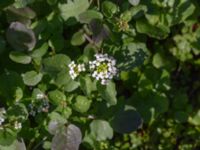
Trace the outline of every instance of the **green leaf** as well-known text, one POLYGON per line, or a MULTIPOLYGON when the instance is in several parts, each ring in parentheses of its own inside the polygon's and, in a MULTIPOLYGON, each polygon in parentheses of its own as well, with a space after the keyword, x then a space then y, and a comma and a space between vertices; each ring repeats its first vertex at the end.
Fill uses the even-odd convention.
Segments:
POLYGON ((86 40, 84 35, 84 31, 82 30, 79 31, 74 33, 71 40, 71 44, 74 46, 78 46, 83 44, 86 40))
POLYGON ((52 140, 51 150, 78 150, 79 148, 79 146, 82 140, 82 135, 80 129, 76 126, 72 124, 68 125, 67 127, 63 127, 57 134, 55 134, 52 140))
POLYGON ((190 116, 188 122, 189 120, 189 123, 193 125, 198 126, 200 125, 200 110, 198 110, 196 114, 194 116, 190 116))
POLYGON ((34 58, 40 58, 44 56, 47 52, 48 48, 49 48, 47 43, 44 43, 38 47, 31 52, 30 56, 34 58))
POLYGON ((140 0, 128 0, 130 4, 132 4, 134 6, 138 5, 140 2, 140 0))
POLYGON ((9 55, 9 58, 13 61, 17 63, 26 64, 32 63, 31 62, 32 58, 28 55, 24 53, 15 51, 11 51, 9 55))
POLYGON ((50 102, 51 102, 56 105, 60 105, 63 101, 66 101, 66 97, 64 93, 58 90, 53 90, 55 91, 50 91, 48 94, 48 96, 50 100, 50 102))
POLYGON ((78 21, 81 23, 89 23, 94 19, 101 19, 99 20, 103 19, 103 15, 99 12, 94 10, 88 10, 84 12, 78 16, 78 21))
POLYGON ((22 88, 20 89, 24 90, 24 86, 23 81, 21 77, 18 73, 14 72, 7 72, 1 75, 0 76, 0 95, 4 97, 7 101, 7 102, 15 99, 16 94, 16 90, 18 90, 18 88, 22 88))
POLYGON ((0 149, 3 150, 26 150, 26 147, 23 139, 19 139, 21 140, 15 140, 12 144, 8 146, 9 145, 6 146, 0 145, 0 149))
POLYGON ((23 97, 23 90, 19 87, 17 87, 15 91, 15 93, 14 98, 17 103, 20 99, 24 98, 23 97))
POLYGON ((16 132, 15 132, 8 128, 9 129, 4 130, 0 130, 0 145, 7 146, 11 145, 14 141, 16 138, 17 137, 16 132))
POLYGON ((32 50, 35 46, 36 42, 36 38, 34 32, 30 29, 29 29, 23 24, 19 22, 15 22, 11 23, 8 30, 7 31, 6 36, 9 43, 15 50, 22 51, 32 51, 32 50))
POLYGON ((48 42, 50 47, 53 48, 51 49, 57 52, 61 51, 64 47, 65 40, 64 39, 62 35, 56 34, 54 35, 50 38, 48 42))
POLYGON ((136 130, 141 127, 142 123, 142 119, 139 113, 132 107, 127 105, 124 109, 121 109, 117 112, 116 112, 112 121, 112 124, 113 128, 116 132, 124 134, 125 133, 130 133, 136 130))
POLYGON ((118 6, 112 2, 110 1, 104 1, 102 4, 102 11, 105 16, 109 18, 110 18, 115 14, 116 14, 118 10, 118 6))
POLYGON ((68 83, 69 84, 64 85, 64 90, 67 92, 71 92, 75 90, 79 87, 80 83, 71 79, 70 79, 68 83))
POLYGON ((93 120, 90 125, 91 134, 94 138, 95 139, 98 141, 104 141, 102 140, 112 139, 113 135, 113 130, 108 122, 103 120, 93 120))
POLYGON ((36 0, 15 0, 15 4, 14 2, 15 7, 20 8, 22 8, 35 1, 36 0))
POLYGON ((94 90, 94 86, 92 81, 90 77, 88 76, 83 76, 85 77, 81 77, 80 80, 80 86, 85 95, 90 96, 92 91, 94 90))
POLYGON ((116 96, 117 94, 116 90, 115 85, 113 82, 109 82, 108 85, 104 86, 99 83, 98 85, 97 83, 97 88, 100 93, 102 98, 106 100, 108 105, 111 105, 109 106, 117 104, 117 100, 116 96))
POLYGON ((135 94, 132 99, 133 99, 132 104, 133 102, 133 105, 141 115, 145 123, 150 123, 155 120, 157 116, 161 114, 166 112, 167 111, 169 106, 169 102, 167 98, 164 94, 161 94, 153 92, 150 90, 144 90, 138 93, 135 93, 135 94))
POLYGON ((51 113, 47 116, 50 118, 50 122, 48 124, 48 132, 53 135, 54 135, 60 131, 60 128, 63 128, 61 127, 67 123, 66 117, 65 119, 62 115, 61 115, 58 113, 54 111, 54 112, 51 113))
POLYGON ((172 25, 177 24, 183 22, 190 16, 194 13, 195 9, 195 5, 191 2, 193 1, 190 1, 180 0, 178 4, 179 5, 175 5, 177 4, 176 2, 174 7, 176 7, 176 9, 172 12, 172 16, 170 17, 174 18, 171 20, 173 20, 172 25), (174 17, 175 16, 177 17, 174 17))
POLYGON ((71 17, 76 17, 76 18, 82 13, 88 9, 90 5, 88 0, 68 0, 68 2, 63 4, 59 4, 59 8, 61 16, 65 21, 69 19, 71 17))
POLYGON ((92 44, 88 44, 84 49, 84 54, 88 59, 88 61, 93 59, 94 55, 98 52, 97 51, 93 45, 92 44))
POLYGON ((43 95, 44 98, 45 96, 45 95, 43 91, 42 91, 38 88, 34 88, 32 94, 32 98, 34 99, 38 99, 38 95, 43 95))
POLYGON ((13 105, 8 108, 7 112, 9 120, 18 120, 18 119, 22 121, 27 119, 28 117, 28 112, 25 105, 21 103, 19 103, 14 105, 13 105))
POLYGON ((88 111, 90 107, 92 101, 88 99, 86 99, 88 98, 84 96, 80 96, 80 95, 76 97, 75 102, 73 105, 73 107, 77 112, 84 113, 88 111))
POLYGON ((129 10, 134 19, 137 19, 141 17, 146 13, 148 9, 146 5, 138 5, 136 6, 129 9, 131 10, 129 10))
POLYGON ((48 117, 49 117, 51 121, 56 121, 58 124, 63 125, 67 123, 66 117, 65 119, 62 115, 61 115, 58 113, 54 111, 52 112, 49 114, 48 113, 48 117))
POLYGON ((157 68, 163 67, 165 64, 165 60, 164 60, 162 55, 160 53, 156 53, 153 57, 153 62, 152 60, 153 65, 157 68))
POLYGON ((8 22, 18 21, 24 24, 25 24, 29 25, 31 22, 31 20, 29 20, 35 18, 36 14, 32 9, 28 7, 21 8, 17 8, 10 6, 12 7, 8 7, 6 13, 7 11, 7 16, 8 22))
POLYGON ((140 65, 144 64, 144 61, 148 58, 149 54, 148 50, 145 44, 143 43, 138 42, 134 43, 130 43, 123 46, 122 49, 117 50, 114 55, 114 56, 117 61, 117 66, 120 70, 127 71, 134 69, 135 67, 139 67, 140 65))
POLYGON ((136 22, 136 28, 139 33, 143 33, 146 34, 151 37, 158 39, 163 39, 167 38, 168 35, 170 31, 169 27, 162 25, 157 25, 157 26, 149 24, 147 21, 148 20, 142 19, 138 20, 136 22))
POLYGON ((34 71, 29 71, 24 74, 22 74, 23 82, 24 80, 25 85, 32 86, 34 86, 38 84, 42 79, 43 75, 40 73, 38 73, 34 71))
POLYGON ((55 76, 54 84, 58 86, 59 88, 63 86, 68 84, 71 80, 71 78, 69 74, 69 72, 66 68, 65 70, 63 70, 57 74, 56 78, 55 76))
POLYGON ((61 71, 65 69, 68 69, 68 64, 70 63, 70 59, 67 55, 61 54, 56 54, 56 55, 43 59, 44 71, 50 73, 48 74, 52 74, 52 75, 61 71))

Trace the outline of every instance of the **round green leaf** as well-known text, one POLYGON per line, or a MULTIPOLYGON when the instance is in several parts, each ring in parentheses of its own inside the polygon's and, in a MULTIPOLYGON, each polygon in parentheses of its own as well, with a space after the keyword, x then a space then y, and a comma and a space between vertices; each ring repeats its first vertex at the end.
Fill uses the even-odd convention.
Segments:
POLYGON ((102 4, 102 11, 105 16, 111 18, 116 12, 117 14, 118 9, 117 5, 112 2, 108 1, 104 1, 102 4))
POLYGON ((16 132, 12 131, 11 129, 6 129, 8 130, 0 130, 0 145, 7 146, 11 145, 13 143, 17 136, 16 132))
POLYGON ((108 139, 112 139, 113 135, 113 130, 108 122, 103 120, 93 120, 90 125, 91 135, 98 141, 102 141, 108 139))
POLYGON ((88 10, 86 11, 81 14, 80 14, 78 18, 79 22, 84 23, 89 23, 92 21, 90 20, 96 19, 100 19, 100 21, 103 17, 103 16, 100 12, 93 10, 88 10))
POLYGON ((50 91, 48 94, 48 96, 51 102, 56 105, 60 105, 63 101, 66 101, 66 97, 64 93, 58 90, 53 90, 55 91, 50 91))
POLYGON ((86 40, 84 36, 84 32, 81 30, 73 34, 71 41, 71 43, 73 46, 77 46, 82 45, 85 41, 86 40))
POLYGON ((77 111, 81 113, 84 113, 88 111, 90 107, 92 101, 88 99, 86 99, 88 98, 84 96, 80 96, 80 95, 76 97, 75 102, 73 105, 73 108, 77 111))
POLYGON ((67 55, 61 54, 58 54, 54 55, 54 56, 43 59, 44 71, 50 73, 48 74, 54 75, 54 74, 59 72, 63 70, 68 68, 68 64, 70 63, 70 59, 67 55))
POLYGON ((25 85, 31 86, 35 86, 36 85, 42 80, 42 76, 44 76, 40 73, 38 73, 34 71, 28 71, 30 72, 26 72, 25 74, 22 74, 22 77, 25 85))
POLYGON ((25 64, 29 64, 31 62, 32 58, 28 55, 24 53, 15 51, 11 51, 13 52, 10 52, 9 57, 11 60, 17 63, 25 64))

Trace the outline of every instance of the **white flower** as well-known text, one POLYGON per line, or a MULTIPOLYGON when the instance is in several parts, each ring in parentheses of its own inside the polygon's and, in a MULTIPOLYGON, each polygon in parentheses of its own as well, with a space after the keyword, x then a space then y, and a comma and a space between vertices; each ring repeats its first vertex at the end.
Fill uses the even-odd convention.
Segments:
POLYGON ((6 120, 2 117, 0 117, 0 125, 2 125, 2 123, 6 120))
POLYGON ((86 70, 85 65, 83 64, 75 64, 75 63, 73 60, 68 66, 70 70, 69 69, 69 73, 72 79, 74 80, 80 73, 81 72, 87 71, 86 70))
POLYGON ((92 71, 92 77, 96 79, 96 80, 100 80, 100 82, 102 85, 106 85, 110 79, 111 80, 116 74, 117 76, 116 60, 112 57, 108 56, 108 54, 95 54, 95 56, 96 60, 92 61, 89 62, 89 67, 92 71))
POLYGON ((16 129, 21 129, 22 128, 22 124, 20 122, 16 121, 15 120, 14 127, 16 129))

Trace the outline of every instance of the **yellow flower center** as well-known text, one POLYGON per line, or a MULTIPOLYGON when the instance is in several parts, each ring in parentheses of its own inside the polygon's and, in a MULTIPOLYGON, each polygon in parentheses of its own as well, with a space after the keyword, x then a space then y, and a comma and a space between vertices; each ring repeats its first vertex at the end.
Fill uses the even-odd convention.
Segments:
POLYGON ((102 72, 106 72, 108 69, 108 65, 105 63, 100 64, 97 68, 97 72, 99 73, 102 72))

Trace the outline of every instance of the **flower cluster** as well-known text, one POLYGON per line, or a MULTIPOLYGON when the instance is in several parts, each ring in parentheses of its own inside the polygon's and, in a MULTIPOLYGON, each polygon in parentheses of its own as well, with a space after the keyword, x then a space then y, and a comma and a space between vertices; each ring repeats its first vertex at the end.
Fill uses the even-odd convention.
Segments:
MULTIPOLYGON (((95 60, 91 61, 89 61, 89 70, 91 74, 92 77, 99 81, 102 85, 106 85, 108 82, 110 80, 117 74, 116 61, 113 57, 109 56, 107 55, 109 54, 95 54, 95 60)), ((75 62, 73 61, 68 65, 70 69, 69 72, 70 75, 73 80, 82 72, 86 71, 86 68, 84 64, 75 64, 75 62)))
POLYGON ((69 73, 72 79, 74 80, 80 73, 81 72, 87 71, 86 70, 85 65, 83 64, 75 64, 75 62, 73 61, 67 66, 70 68, 69 73))
POLYGON ((14 123, 14 128, 17 130, 22 128, 22 124, 20 122, 16 121, 14 123))
POLYGON ((95 57, 96 59, 94 61, 90 61, 89 63, 89 67, 92 71, 92 78, 93 76, 96 80, 100 80, 100 81, 102 85, 106 85, 108 82, 110 80, 117 74, 116 61, 113 57, 111 57, 106 54, 96 54, 95 57))

